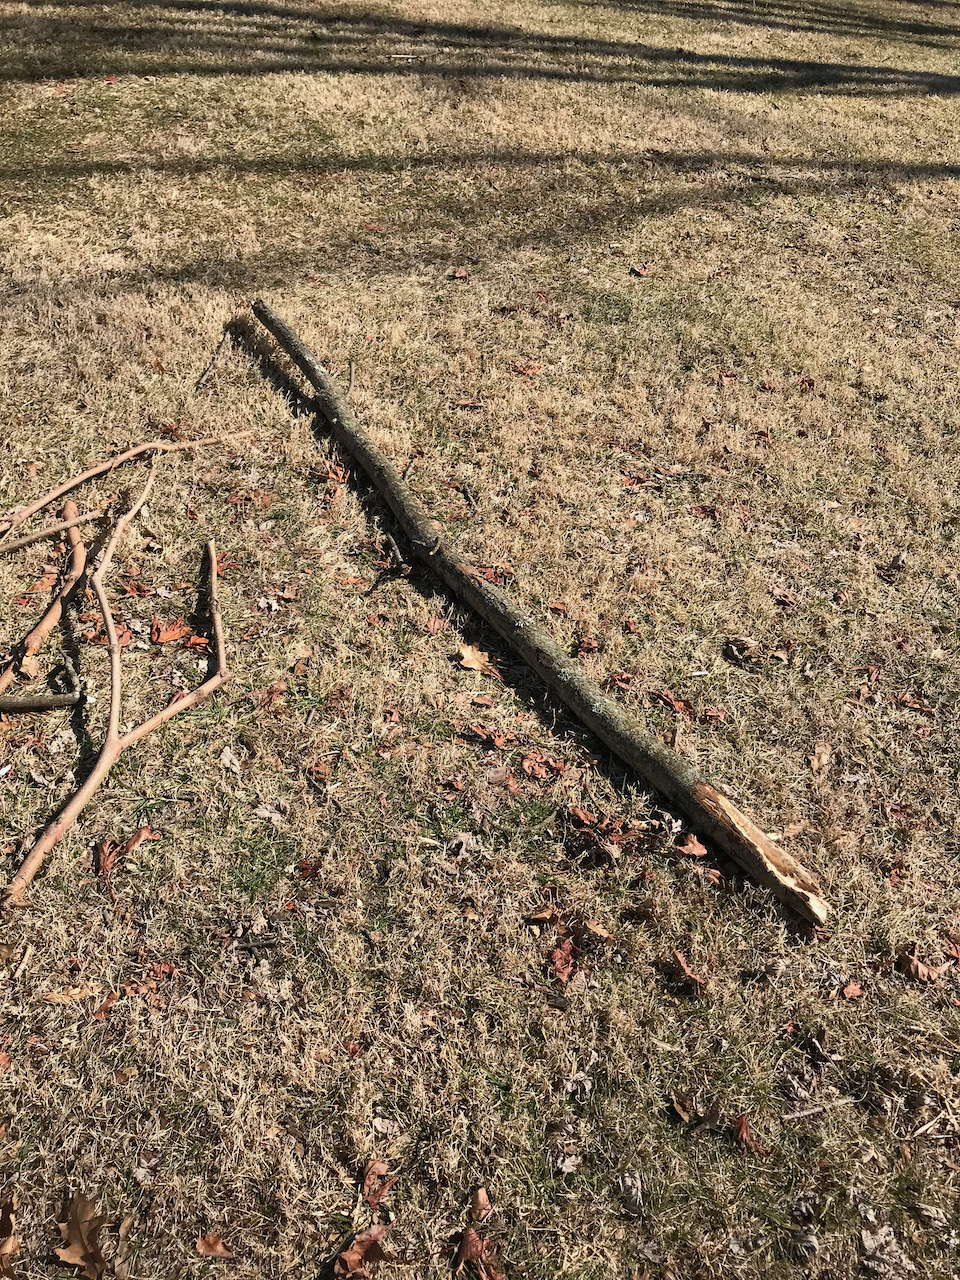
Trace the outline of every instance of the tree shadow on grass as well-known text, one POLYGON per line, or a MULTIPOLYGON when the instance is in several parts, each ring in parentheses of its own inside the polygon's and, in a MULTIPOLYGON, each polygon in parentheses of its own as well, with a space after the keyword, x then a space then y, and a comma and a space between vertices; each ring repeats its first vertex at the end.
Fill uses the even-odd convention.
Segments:
MULTIPOLYGON (((814 90, 820 94, 906 96, 931 94, 949 96, 960 92, 960 74, 885 66, 713 52, 506 28, 412 21, 334 9, 289 7, 262 3, 221 5, 212 0, 123 0, 114 6, 117 16, 143 14, 143 21, 103 21, 109 7, 82 0, 59 10, 43 4, 43 15, 21 13, 0 23, 10 34, 3 79, 26 81, 116 74, 232 76, 283 72, 334 75, 375 74, 401 78, 512 79, 769 93, 814 90), (89 6, 96 17, 78 20, 77 11, 89 6)), ((899 40, 925 34, 895 23, 887 29, 878 18, 874 30, 899 40)), ((936 23, 928 37, 947 40, 953 29, 936 23)), ((650 0, 650 14, 663 12, 650 0)), ((44 0, 26 0, 37 8, 44 0)))
MULTIPOLYGON (((283 232, 255 253, 238 259, 233 252, 200 254, 185 260, 90 272, 69 278, 19 282, 5 289, 6 300, 49 297, 58 301, 131 293, 161 285, 176 287, 193 284, 244 294, 259 289, 287 289, 345 271, 379 282, 408 278, 412 269, 449 268, 475 245, 483 260, 532 246, 578 251, 595 237, 628 233, 645 218, 669 216, 681 209, 761 206, 777 197, 850 196, 865 198, 915 181, 946 182, 960 178, 960 164, 787 157, 781 160, 744 152, 536 152, 493 150, 411 156, 321 154, 263 158, 162 159, 152 162, 82 161, 51 162, 35 171, 42 183, 82 182, 92 177, 129 176, 157 186, 162 177, 246 174, 249 188, 246 200, 256 200, 261 184, 297 178, 316 187, 350 174, 418 174, 421 178, 409 197, 416 212, 416 230, 387 233, 373 251, 368 230, 347 223, 330 233, 324 243, 309 247, 284 241, 283 232), (475 170, 499 172, 496 200, 475 170), (428 207, 433 207, 436 228, 453 235, 433 235, 428 207), (435 184, 428 192, 423 185, 428 178, 435 184)), ((0 168, 0 182, 22 184, 31 166, 0 168)), ((393 222, 403 228, 403 212, 397 211, 393 222)), ((36 198, 50 200, 41 184, 36 198)))

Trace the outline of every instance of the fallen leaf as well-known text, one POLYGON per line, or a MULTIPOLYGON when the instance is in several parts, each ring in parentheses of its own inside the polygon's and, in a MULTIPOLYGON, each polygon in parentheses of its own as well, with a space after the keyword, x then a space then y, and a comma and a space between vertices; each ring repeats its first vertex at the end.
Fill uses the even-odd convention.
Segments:
POLYGON ((94 1020, 105 1021, 108 1017, 113 1006, 119 998, 121 992, 117 991, 110 991, 97 1010, 94 1011, 93 1016, 94 1020))
POLYGON ((163 623, 155 613, 151 625, 151 639, 153 643, 158 644, 169 643, 183 638, 190 635, 191 631, 183 616, 178 618, 171 622, 163 623))
POLYGON ((573 973, 576 965, 576 948, 572 938, 568 936, 551 954, 550 966, 554 975, 562 985, 566 985, 573 973))
POLYGON ((208 1258, 217 1258, 230 1261, 235 1260, 235 1256, 225 1245, 220 1234, 213 1232, 197 1237, 196 1244, 196 1250, 201 1257, 208 1258))
POLYGON ((6 1195, 0 1201, 0 1280, 15 1280, 16 1273, 13 1268, 13 1260, 19 1252, 19 1241, 15 1234, 14 1203, 12 1197, 6 1195))
POLYGON ((902 1280, 906 1275, 916 1273, 916 1266, 903 1251, 897 1241, 892 1226, 886 1224, 878 1227, 876 1231, 861 1230, 861 1241, 864 1249, 863 1266, 883 1280, 902 1280))
POLYGON ((532 378, 540 371, 541 366, 528 360, 524 360, 510 363, 510 370, 515 373, 532 378))
POLYGON ((832 753, 832 748, 829 742, 817 742, 813 755, 809 759, 812 772, 818 773, 824 770, 831 759, 832 753))
POLYGON ((722 705, 710 705, 703 708, 697 718, 700 723, 709 725, 721 723, 725 720, 727 715, 726 708, 722 705))
POLYGON ((769 590, 772 597, 777 605, 784 608, 790 608, 796 606, 797 602, 797 598, 795 594, 779 585, 771 584, 769 590))
POLYGON ((669 1098, 670 1106, 675 1115, 684 1123, 689 1123, 693 1109, 690 1100, 686 1094, 670 1094, 669 1098))
POLYGON ((745 1115, 741 1115, 733 1121, 735 1136, 738 1143, 745 1150, 749 1149, 761 1156, 765 1154, 762 1146, 752 1129, 745 1115))
POLYGON ((850 1000, 859 998, 864 995, 864 990, 860 983, 851 980, 843 987, 842 992, 844 998, 850 1000))
POLYGON ((90 1280, 98 1280, 103 1275, 106 1264, 99 1245, 99 1233, 105 1220, 97 1211, 92 1201, 78 1191, 72 1196, 67 1212, 67 1221, 57 1223, 65 1244, 55 1250, 57 1256, 62 1262, 82 1268, 82 1274, 90 1280))
POLYGON ((681 977, 697 988, 705 988, 709 985, 708 980, 698 975, 690 969, 683 954, 679 950, 675 950, 673 956, 676 964, 680 972, 681 977))
POLYGON ((707 849, 702 843, 693 833, 689 833, 686 837, 683 843, 676 846, 678 852, 682 853, 688 856, 699 858, 708 857, 709 853, 707 849))
POLYGON ((635 1217, 641 1213, 643 1206, 643 1198, 644 1194, 641 1176, 635 1172, 628 1172, 621 1178, 620 1189, 624 1211, 628 1216, 635 1217))
POLYGON ((45 572, 42 576, 26 589, 26 594, 42 593, 48 591, 56 584, 58 577, 57 572, 45 572))
POLYGON ((434 636, 446 629, 449 625, 446 620, 435 616, 429 616, 424 625, 424 629, 428 635, 434 636))
POLYGON ((368 1265, 391 1261, 391 1257, 382 1250, 380 1242, 390 1230, 391 1224, 381 1224, 375 1223, 362 1230, 355 1236, 350 1245, 337 1256, 333 1270, 334 1276, 350 1276, 369 1277, 368 1265))
POLYGON ((896 968, 908 977, 921 982, 929 982, 937 979, 947 972, 953 965, 952 959, 939 966, 930 966, 920 961, 916 955, 916 943, 912 943, 897 957, 896 968))
POLYGON ((482 1222, 492 1213, 492 1206, 486 1189, 481 1186, 474 1191, 471 1201, 470 1216, 474 1222, 482 1222))
POLYGON ((66 987, 60 990, 46 994, 42 998, 44 1002, 56 1005, 67 1005, 78 1002, 91 996, 102 994, 103 988, 99 985, 88 985, 84 986, 66 987))
POLYGON ((467 268, 461 266, 456 268, 451 268, 448 274, 448 278, 459 281, 464 282, 470 279, 470 273, 467 268))
POLYGON ((133 1216, 128 1216, 121 1222, 118 1232, 118 1245, 113 1265, 114 1280, 129 1280, 131 1248, 129 1238, 134 1222, 133 1216))
POLYGON ((39 662, 35 655, 29 654, 24 657, 19 666, 19 671, 20 675, 32 680, 38 678, 40 670, 39 662))
POLYGON ((469 1263, 475 1270, 474 1274, 481 1280, 502 1280, 502 1274, 496 1269, 491 1255, 489 1242, 478 1234, 474 1228, 468 1227, 463 1231, 454 1260, 455 1274, 460 1276, 469 1263))
POLYGON ((614 940, 614 935, 604 928, 598 920, 593 919, 585 921, 582 926, 582 931, 604 942, 610 942, 614 940))
POLYGON ((549 611, 559 614, 566 614, 568 609, 567 604, 560 600, 556 600, 548 605, 549 611))
POLYGON ((459 662, 462 668, 478 671, 482 674, 500 677, 496 667, 488 654, 471 645, 462 645, 459 650, 459 662))
POLYGON ((13 1060, 10 1054, 5 1050, 0 1050, 0 1074, 4 1074, 10 1070, 13 1060))
POLYGON ((381 1200, 398 1180, 397 1176, 387 1177, 388 1167, 386 1163, 375 1158, 368 1161, 363 1171, 362 1194, 363 1199, 372 1210, 377 1211, 381 1200))
POLYGON ((693 706, 688 700, 675 698, 670 688, 665 688, 661 691, 650 691, 650 700, 665 706, 679 715, 693 719, 693 706))
POLYGON ((792 823, 782 829, 780 836, 781 839, 791 838, 808 830, 810 824, 808 820, 804 819, 792 823))

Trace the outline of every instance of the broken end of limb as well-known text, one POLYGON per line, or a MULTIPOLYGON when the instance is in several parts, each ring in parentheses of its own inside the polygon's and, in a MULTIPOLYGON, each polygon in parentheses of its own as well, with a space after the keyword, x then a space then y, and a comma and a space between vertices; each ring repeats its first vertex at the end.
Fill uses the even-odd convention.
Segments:
POLYGON ((697 829, 712 839, 755 880, 769 888, 778 899, 802 917, 817 925, 823 925, 829 917, 829 907, 821 895, 817 878, 764 834, 726 795, 710 784, 701 780, 696 783, 684 801, 683 808, 697 829))

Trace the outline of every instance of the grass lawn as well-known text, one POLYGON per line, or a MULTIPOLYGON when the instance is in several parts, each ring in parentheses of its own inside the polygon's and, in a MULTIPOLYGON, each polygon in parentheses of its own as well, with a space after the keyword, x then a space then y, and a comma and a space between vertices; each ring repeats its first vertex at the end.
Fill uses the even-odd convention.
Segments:
MULTIPOLYGON (((356 1181, 371 1156, 399 1177, 381 1204, 387 1276, 447 1275, 477 1187, 490 1193, 488 1277, 881 1277, 953 1277, 960 1238, 960 984, 953 968, 924 983, 901 956, 940 966, 960 938, 958 693, 960 12, 956 4, 822 0, 613 0, 326 5, 297 0, 0 4, 0 506, 16 505, 115 449, 175 428, 188 437, 251 430, 250 438, 167 459, 109 581, 126 633, 124 723, 132 724, 203 678, 203 651, 151 640, 152 617, 202 630, 202 547, 214 535, 225 560, 221 596, 233 681, 125 755, 5 927, 0 974, 0 1173, 17 1202, 18 1276, 77 1276, 56 1254, 64 1195, 82 1191, 102 1212, 107 1275, 314 1277, 370 1219, 356 1181), (227 341, 198 387, 226 324, 262 295, 348 384, 357 414, 459 548, 536 614, 591 672, 819 875, 834 913, 825 931, 806 929, 723 861, 683 854, 687 830, 588 737, 483 627, 422 575, 392 573, 384 508, 242 343, 227 341), (96 846, 146 825, 159 834, 98 876, 96 846), (569 810, 587 810, 625 840, 585 840, 569 810), (491 654, 500 678, 459 665, 464 643, 491 654), (571 928, 582 947, 572 974, 551 959, 571 928), (234 1260, 201 1257, 197 1237, 220 1234, 234 1260), (709 985, 683 980, 675 952, 709 985)), ((81 711, 0 720, 4 876, 87 767, 107 722, 107 662, 92 602, 80 599, 65 628, 91 702, 81 711)), ((51 541, 0 561, 0 636, 10 645, 45 607, 44 566, 64 559, 51 541)), ((80 492, 83 511, 143 481, 130 467, 80 492)), ((59 662, 60 632, 41 655, 41 676, 59 662)))

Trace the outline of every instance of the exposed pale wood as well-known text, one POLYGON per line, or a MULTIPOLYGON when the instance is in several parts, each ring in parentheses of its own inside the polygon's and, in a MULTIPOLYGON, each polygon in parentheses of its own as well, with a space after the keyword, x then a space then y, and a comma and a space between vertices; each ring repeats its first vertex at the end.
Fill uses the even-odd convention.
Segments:
POLYGON ((560 699, 615 754, 687 817, 695 831, 715 842, 752 877, 770 889, 786 906, 816 923, 824 923, 830 910, 818 890, 816 878, 783 850, 779 849, 717 788, 702 780, 696 767, 654 737, 585 674, 577 661, 562 651, 533 618, 446 546, 441 526, 427 515, 406 483, 357 421, 326 370, 290 327, 262 300, 255 301, 252 311, 314 387, 316 408, 341 446, 366 475, 387 504, 417 554, 461 601, 477 612, 544 681, 560 699))

